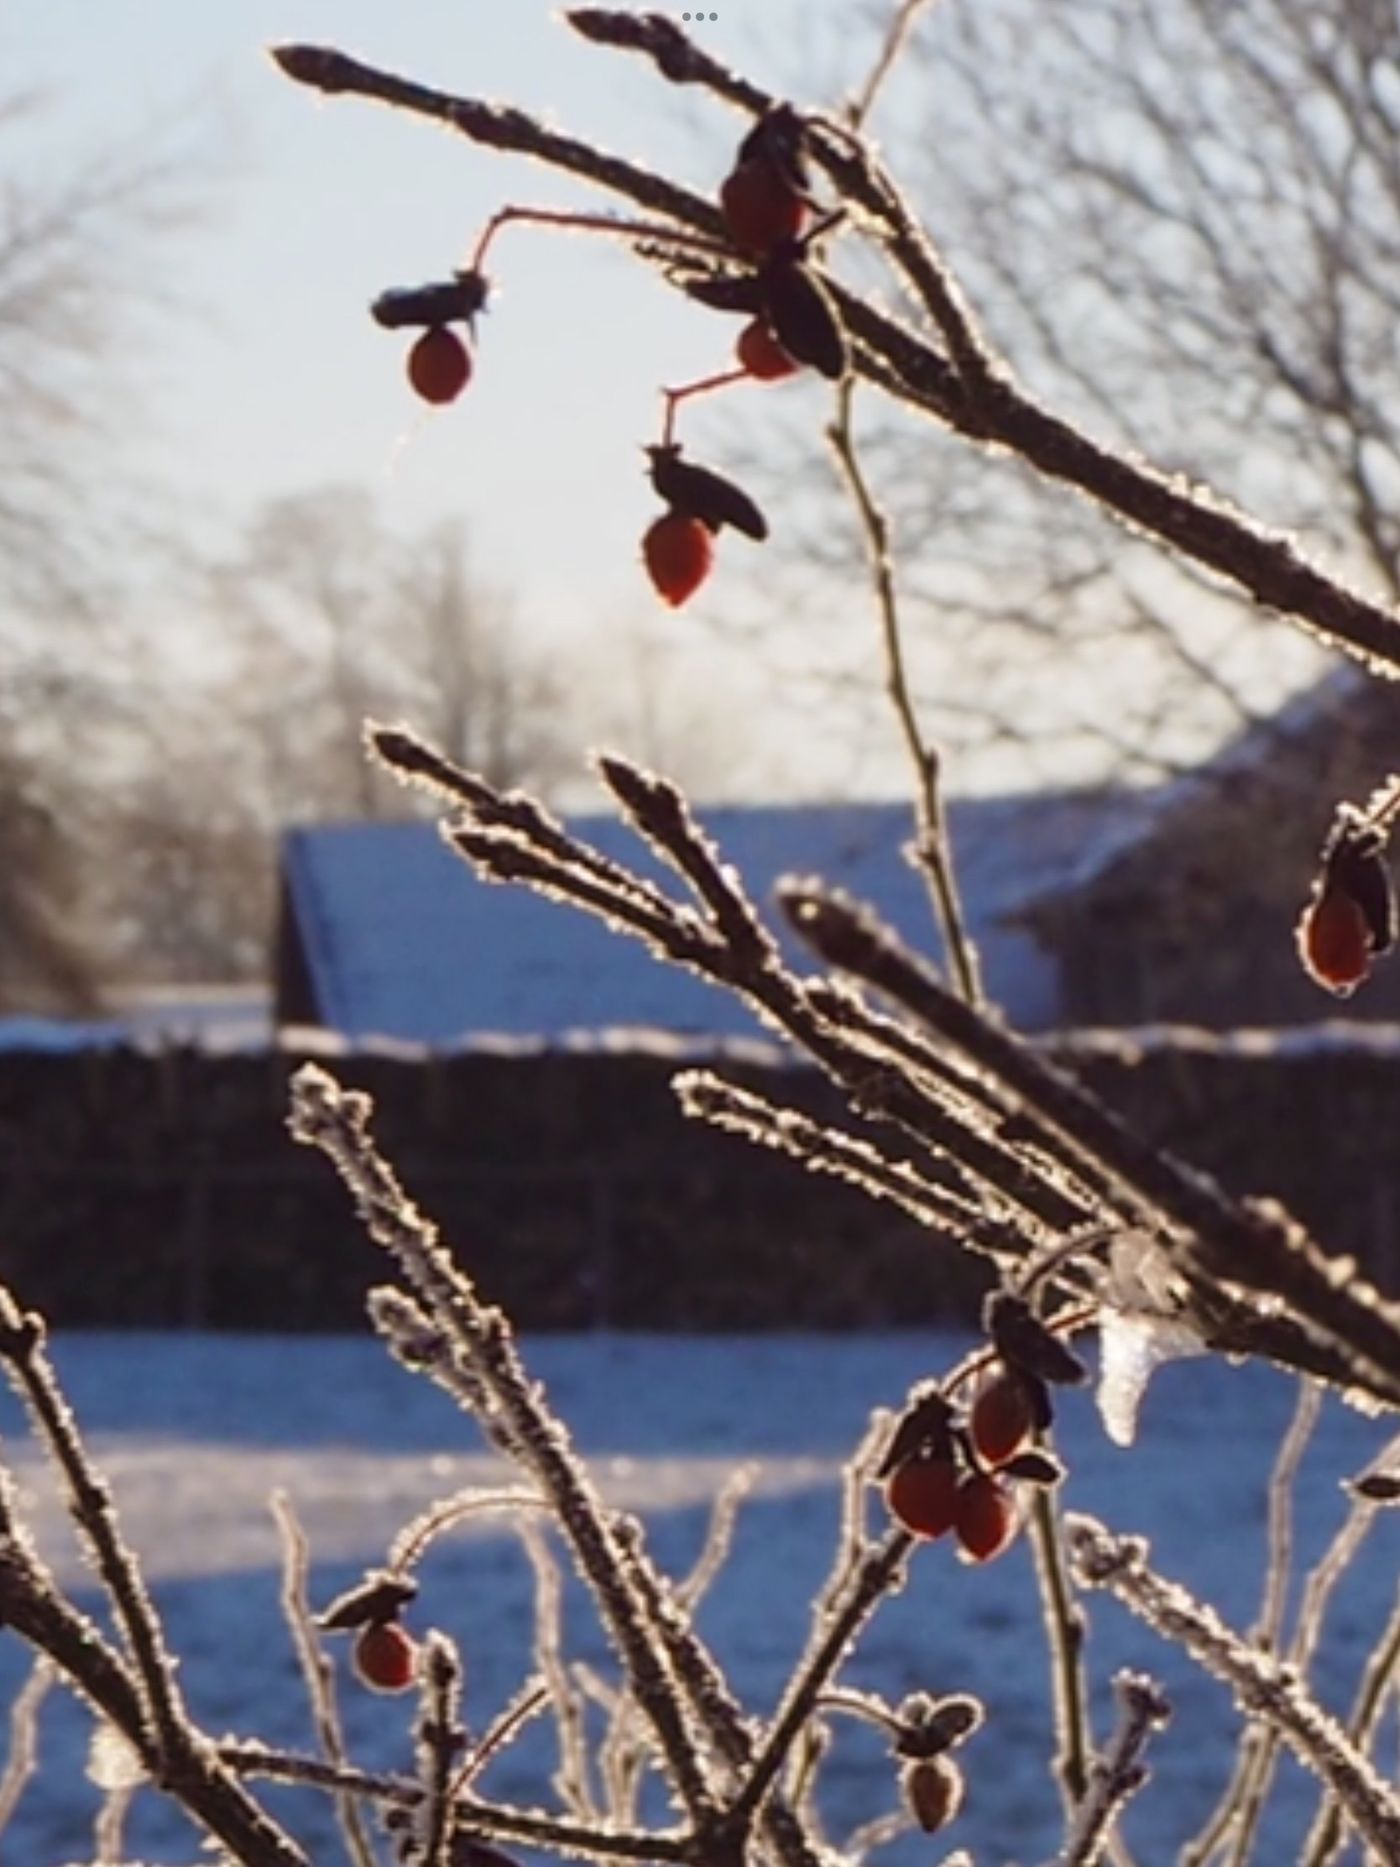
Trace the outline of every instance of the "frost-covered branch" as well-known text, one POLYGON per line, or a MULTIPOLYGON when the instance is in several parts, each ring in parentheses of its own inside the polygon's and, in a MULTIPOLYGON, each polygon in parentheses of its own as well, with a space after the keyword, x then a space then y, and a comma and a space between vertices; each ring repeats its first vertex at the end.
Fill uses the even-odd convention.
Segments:
POLYGON ((1386 1783, 1336 1719, 1315 1701, 1295 1668, 1251 1645, 1181 1586, 1163 1579, 1149 1567, 1147 1544, 1140 1538, 1114 1535, 1092 1517, 1074 1516, 1066 1522, 1070 1549, 1078 1580, 1087 1588, 1106 1588, 1159 1634, 1183 1647, 1198 1663, 1230 1686, 1245 1713, 1266 1719, 1303 1762, 1316 1773, 1364 1842, 1384 1861, 1400 1859, 1400 1795, 1386 1783))

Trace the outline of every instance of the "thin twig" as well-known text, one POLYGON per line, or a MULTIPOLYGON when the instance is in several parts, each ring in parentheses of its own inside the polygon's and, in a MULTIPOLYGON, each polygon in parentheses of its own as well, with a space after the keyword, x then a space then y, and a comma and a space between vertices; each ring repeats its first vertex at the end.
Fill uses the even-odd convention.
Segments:
MULTIPOLYGON (((524 1810, 458 1795, 453 1803, 455 1820, 462 1829, 544 1847, 575 1858, 646 1861, 652 1859, 678 1862, 687 1859, 692 1845, 682 1832, 631 1832, 575 1823, 533 1810, 524 1810)), ((239 1774, 322 1788, 413 1808, 422 1801, 423 1789, 413 1778, 329 1765, 324 1760, 273 1749, 257 1742, 227 1740, 218 1746, 220 1758, 239 1774)))
POLYGON ((925 741, 919 725, 906 670, 888 518, 872 494, 860 461, 853 430, 853 385, 848 378, 838 389, 836 418, 826 433, 845 478, 863 530, 880 623, 886 670, 886 686, 915 775, 919 831, 914 856, 928 881, 936 918, 960 995, 973 1005, 984 1001, 977 949, 969 933, 959 893, 941 787, 941 760, 937 749, 925 741))
MULTIPOLYGON (((283 1547, 282 1606, 312 1710, 313 1722, 325 1758, 334 1766, 343 1767, 348 1760, 335 1692, 333 1667, 319 1644, 308 1600, 309 1546, 291 1501, 281 1490, 273 1492, 270 1502, 283 1547)), ((337 1797, 337 1816, 351 1860, 359 1867, 377 1867, 376 1858, 354 1796, 337 1797)))
MULTIPOLYGON (((1368 1751, 1386 1699, 1400 1665, 1400 1594, 1396 1600, 1386 1627, 1370 1656, 1348 1726, 1349 1733, 1359 1749, 1368 1751)), ((1337 1803, 1325 1797, 1300 1859, 1300 1867, 1328 1867, 1343 1841, 1343 1825, 1337 1803)))
POLYGON ((1098 1867, 1125 1804, 1146 1781, 1147 1773, 1140 1759, 1150 1736, 1170 1718, 1170 1706, 1160 1687, 1147 1676, 1124 1671, 1113 1681, 1120 1708, 1120 1724, 1104 1757, 1095 1761, 1066 1847, 1060 1858, 1060 1867, 1098 1867))

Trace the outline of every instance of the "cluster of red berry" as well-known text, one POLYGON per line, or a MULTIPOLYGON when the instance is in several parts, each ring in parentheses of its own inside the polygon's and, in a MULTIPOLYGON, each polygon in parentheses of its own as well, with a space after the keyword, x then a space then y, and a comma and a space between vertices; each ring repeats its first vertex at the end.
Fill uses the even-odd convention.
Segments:
POLYGON ((401 1693, 414 1685, 419 1673, 419 1647, 401 1621, 402 1611, 417 1593, 415 1582, 403 1575, 385 1570, 374 1571, 332 1603, 319 1618, 319 1626, 328 1631, 353 1631, 355 1636, 352 1658, 357 1676, 372 1689, 386 1693, 401 1693))
POLYGON ((778 106, 761 118, 740 144, 733 166, 718 194, 729 245, 652 226, 530 209, 506 208, 488 225, 469 268, 422 287, 386 291, 370 306, 373 317, 386 329, 416 328, 420 331, 407 356, 407 374, 416 395, 436 407, 454 402, 471 379, 475 316, 485 307, 489 286, 481 265, 493 232, 509 219, 543 221, 656 240, 658 235, 725 260, 737 254, 744 269, 724 272, 690 289, 702 301, 749 316, 736 344, 737 370, 667 393, 667 417, 661 445, 650 448, 652 484, 667 507, 642 538, 642 556, 651 582, 664 601, 676 608, 697 590, 712 570, 715 537, 726 523, 758 542, 767 537, 767 522, 745 493, 712 471, 682 461, 671 431, 677 401, 742 379, 773 383, 807 366, 838 380, 849 365, 844 331, 832 296, 806 262, 811 245, 839 216, 812 225, 814 206, 808 180, 804 124, 791 106, 778 106))
POLYGON ((1022 1297, 1003 1291, 990 1298, 986 1317, 997 1357, 981 1379, 970 1409, 962 1410, 937 1384, 922 1391, 900 1421, 880 1467, 889 1511, 906 1530, 922 1539, 936 1539, 951 1531, 967 1556, 978 1563, 989 1560, 1006 1550, 1018 1529, 1020 1487, 1056 1485, 1064 1473, 1057 1459, 1037 1444, 1053 1422, 1049 1384, 1081 1382, 1084 1366, 1035 1315, 1022 1297))

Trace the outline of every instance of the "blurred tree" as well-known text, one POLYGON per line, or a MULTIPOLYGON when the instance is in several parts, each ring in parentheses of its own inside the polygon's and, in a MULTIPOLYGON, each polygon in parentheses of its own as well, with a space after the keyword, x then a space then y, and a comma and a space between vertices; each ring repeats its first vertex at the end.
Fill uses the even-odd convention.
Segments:
MULTIPOLYGON (((875 106, 883 141, 898 152, 928 221, 994 341, 1029 386, 1069 419, 1190 478, 1202 477, 1381 595, 1400 599, 1400 17, 1393 0, 1165 0, 1058 0, 1051 29, 1039 0, 953 0, 925 9, 875 106)), ((1084 773, 1151 777, 1183 766, 1321 668, 1319 651, 1189 565, 1181 565, 1003 455, 972 456, 960 440, 883 410, 862 424, 897 531, 914 662, 930 728, 943 744, 971 750, 1008 743, 1084 773)), ((827 578, 860 550, 827 501, 800 542, 798 577, 827 578)), ((872 30, 888 30, 891 6, 865 6, 872 30)))
POLYGON ((117 970, 139 980, 257 977, 266 971, 278 837, 290 823, 404 815, 415 807, 403 788, 383 778, 363 754, 362 724, 366 716, 410 719, 496 783, 526 782, 546 792, 579 773, 578 717, 566 671, 555 655, 523 645, 505 602, 473 580, 461 526, 449 521, 406 539, 385 527, 369 492, 344 485, 278 497, 255 512, 236 551, 204 574, 200 669, 179 674, 168 704, 153 704, 130 754, 130 770, 104 815, 102 897, 117 970))
POLYGON ((6 673, 0 697, 0 1008, 90 1008, 95 993, 93 950, 101 931, 87 925, 81 884, 90 847, 92 773, 78 769, 73 748, 119 704, 111 680, 109 605, 124 576, 134 539, 149 534, 148 489, 137 482, 136 445, 143 408, 139 392, 147 356, 139 339, 148 315, 166 308, 155 260, 161 241, 190 220, 192 202, 207 180, 187 149, 174 149, 168 123, 75 154, 59 134, 55 101, 36 91, 13 90, 0 97, 0 555, 0 650, 6 673))

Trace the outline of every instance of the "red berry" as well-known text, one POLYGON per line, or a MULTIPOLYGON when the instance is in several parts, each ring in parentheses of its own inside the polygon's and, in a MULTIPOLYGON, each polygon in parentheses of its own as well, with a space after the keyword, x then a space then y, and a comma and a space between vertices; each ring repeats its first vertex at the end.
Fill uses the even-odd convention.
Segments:
POLYGON ((918 1536, 931 1539, 941 1536, 953 1526, 958 1508, 959 1491, 958 1472, 951 1459, 919 1453, 903 1461, 894 1471, 886 1484, 886 1502, 891 1513, 904 1528, 918 1536))
POLYGON ((737 340, 736 357, 743 368, 757 380, 766 381, 779 380, 798 372, 801 366, 781 345, 769 326, 759 318, 747 324, 737 340))
POLYGON ((406 370, 413 389, 424 400, 435 405, 444 405, 456 399, 468 382, 472 369, 470 352, 460 337, 447 326, 435 326, 423 332, 410 350, 406 370))
POLYGON ((751 157, 739 162, 720 187, 720 202, 726 223, 736 244, 750 251, 765 254, 802 233, 809 210, 805 199, 778 165, 763 157, 751 157))
POLYGON ((992 1476, 978 1473, 965 1478, 958 1490, 955 1511, 957 1538, 963 1549, 976 1561, 986 1561, 1000 1554, 1012 1540, 1016 1527, 1016 1515, 1012 1501, 1002 1485, 992 1476))
POLYGON ((1034 1427, 1033 1405, 1024 1379, 1012 1370, 1002 1368, 983 1384, 975 1400, 970 1415, 970 1432, 978 1457, 993 1467, 1004 1464, 1031 1438, 1034 1427))
POLYGON ((357 1674, 365 1684, 380 1692, 397 1694, 413 1686, 417 1670, 418 1649, 412 1638, 397 1621, 371 1623, 360 1630, 353 1649, 353 1661, 357 1674))
POLYGON ((687 600, 708 576, 713 560, 713 541, 711 532, 700 519, 669 511, 651 525, 643 538, 643 555, 650 579, 661 597, 672 607, 678 607, 687 600))
POLYGON ((1298 947, 1304 966, 1314 980, 1341 996, 1349 995, 1369 974, 1373 948, 1370 928, 1362 906, 1345 890, 1329 882, 1308 906, 1298 927, 1298 947))

